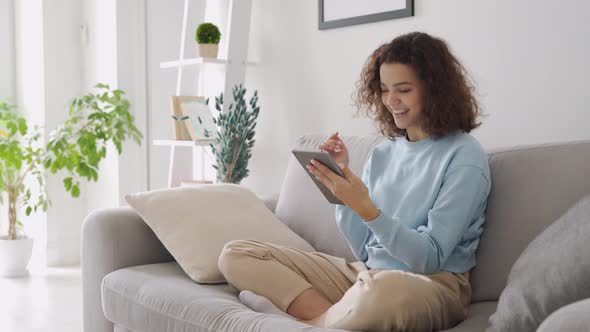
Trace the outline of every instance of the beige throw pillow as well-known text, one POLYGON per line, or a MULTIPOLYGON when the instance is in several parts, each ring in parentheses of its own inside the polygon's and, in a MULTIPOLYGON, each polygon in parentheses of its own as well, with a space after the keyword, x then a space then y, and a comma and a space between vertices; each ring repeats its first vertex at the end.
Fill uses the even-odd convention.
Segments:
POLYGON ((191 279, 199 283, 221 283, 226 281, 218 267, 218 259, 224 245, 233 240, 241 239, 262 241, 292 247, 308 252, 314 251, 313 247, 292 231, 275 216, 254 193, 242 186, 233 184, 205 184, 193 186, 156 190, 125 195, 125 199, 145 221, 191 279))

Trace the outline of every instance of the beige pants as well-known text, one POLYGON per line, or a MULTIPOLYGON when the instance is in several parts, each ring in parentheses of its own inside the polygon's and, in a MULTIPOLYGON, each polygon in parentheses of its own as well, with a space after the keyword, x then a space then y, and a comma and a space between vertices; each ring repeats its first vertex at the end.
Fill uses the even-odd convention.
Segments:
POLYGON ((312 287, 334 304, 326 314, 326 327, 349 330, 374 331, 429 331, 449 328, 464 320, 471 295, 468 272, 461 274, 446 272, 429 275, 424 275, 392 270, 368 270, 362 262, 347 263, 344 259, 317 252, 308 253, 287 247, 254 241, 238 240, 227 244, 220 255, 219 266, 229 284, 240 290, 248 290, 266 297, 281 310, 286 311, 293 300, 304 291, 312 287))

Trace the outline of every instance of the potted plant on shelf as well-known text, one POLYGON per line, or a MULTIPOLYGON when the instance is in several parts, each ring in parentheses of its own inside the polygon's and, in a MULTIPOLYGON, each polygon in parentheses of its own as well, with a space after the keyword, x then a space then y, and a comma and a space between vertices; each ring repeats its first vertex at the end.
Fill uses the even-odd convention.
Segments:
MULTIPOLYGON (((229 105, 228 112, 224 114, 221 112, 223 103, 223 92, 219 97, 215 97, 215 109, 220 113, 212 120, 218 127, 215 137, 215 142, 210 144, 211 149, 215 156, 216 163, 213 167, 217 170, 216 182, 234 183, 239 184, 243 178, 247 177, 249 173, 248 167, 248 162, 251 156, 251 151, 255 141, 254 137, 255 133, 256 121, 259 112, 257 91, 255 91, 249 102, 250 108, 249 112, 245 98, 246 90, 241 84, 233 88, 233 97, 234 103, 229 105)), ((212 134, 205 129, 203 134, 208 138, 212 134)), ((202 119, 198 116, 198 121, 202 124, 202 119)))
MULTIPOLYGON (((85 95, 72 101, 69 107, 69 118, 50 134, 46 145, 38 141, 43 137, 38 125, 31 131, 27 120, 14 106, 0 101, 0 195, 6 193, 8 198, 8 235, 0 237, 0 276, 15 276, 27 274, 26 268, 32 252, 33 240, 25 235, 21 230, 17 232, 17 226, 23 226, 17 212, 25 206, 27 216, 39 209, 46 211, 50 202, 45 191, 45 170, 55 173, 63 169, 67 174, 63 181, 65 189, 73 197, 78 197, 80 193, 79 185, 82 178, 97 181, 99 161, 106 156, 106 146, 108 142, 113 142, 120 155, 122 151, 122 143, 130 137, 140 145, 143 135, 134 125, 134 119, 129 110, 130 105, 122 90, 111 90, 108 85, 97 84, 98 93, 85 95), (40 192, 34 203, 32 199, 31 185, 25 182, 27 175, 34 176, 40 192)), ((0 196, 1 204, 4 196, 0 196)))
POLYGON ((195 38, 197 42, 197 55, 204 58, 217 58, 218 54, 218 45, 220 41, 221 35, 220 31, 217 26, 211 23, 206 22, 199 25, 197 29, 195 38))

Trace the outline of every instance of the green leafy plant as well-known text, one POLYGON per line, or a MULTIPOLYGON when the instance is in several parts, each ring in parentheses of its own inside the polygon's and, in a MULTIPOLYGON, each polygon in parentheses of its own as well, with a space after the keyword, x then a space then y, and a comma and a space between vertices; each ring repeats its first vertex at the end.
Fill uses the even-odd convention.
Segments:
POLYGON ((217 26, 211 23, 202 23, 197 27, 196 34, 195 38, 197 43, 204 44, 217 44, 220 43, 221 33, 217 26))
POLYGON ((108 142, 113 142, 119 154, 122 154, 122 144, 128 137, 140 144, 143 136, 133 123, 135 118, 129 113, 130 102, 124 97, 124 92, 120 90, 111 90, 108 85, 97 84, 98 93, 94 94, 90 93, 79 98, 74 99, 69 106, 69 117, 64 123, 50 133, 48 141, 44 146, 40 141, 42 134, 37 125, 30 131, 26 118, 12 105, 6 102, 0 102, 0 193, 7 192, 9 204, 9 225, 8 240, 16 239, 16 225, 21 223, 17 219, 17 208, 25 206, 27 216, 39 208, 46 212, 49 202, 45 190, 46 169, 54 174, 63 169, 67 175, 63 180, 64 187, 74 198, 80 195, 80 182, 82 178, 98 181, 98 164, 106 155, 108 142), (41 192, 33 204, 31 189, 24 183, 26 175, 33 175, 36 179, 41 192))
MULTIPOLYGON (((248 110, 245 98, 246 90, 241 84, 233 88, 233 97, 234 103, 230 104, 227 113, 222 113, 223 97, 223 92, 215 100, 215 109, 219 112, 216 118, 212 119, 218 128, 215 137, 215 143, 210 145, 215 156, 217 164, 213 166, 217 171, 217 181, 228 183, 240 183, 243 178, 247 177, 249 173, 248 167, 248 162, 251 156, 251 151, 255 141, 254 137, 255 133, 256 121, 259 112, 257 91, 255 91, 249 102, 250 110, 248 110)), ((204 135, 209 138, 211 133, 204 129, 204 135)), ((198 116, 198 120, 202 125, 202 120, 198 116)))

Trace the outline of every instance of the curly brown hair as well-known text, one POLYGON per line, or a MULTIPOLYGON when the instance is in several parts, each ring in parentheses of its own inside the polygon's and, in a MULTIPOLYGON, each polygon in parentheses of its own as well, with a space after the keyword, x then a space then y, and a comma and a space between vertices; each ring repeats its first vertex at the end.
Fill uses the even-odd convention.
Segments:
POLYGON ((466 69, 451 52, 445 41, 421 32, 412 32, 398 37, 376 49, 367 60, 362 71, 360 79, 357 83, 357 94, 354 102, 358 108, 358 112, 363 112, 375 120, 381 133, 391 139, 406 135, 406 130, 398 128, 395 124, 393 116, 382 102, 380 82, 380 66, 385 63, 398 63, 410 66, 415 71, 424 91, 423 107, 424 125, 424 130, 436 140, 458 129, 468 133, 482 124, 475 121, 481 114, 479 103, 474 95, 474 87, 468 77, 466 69))

